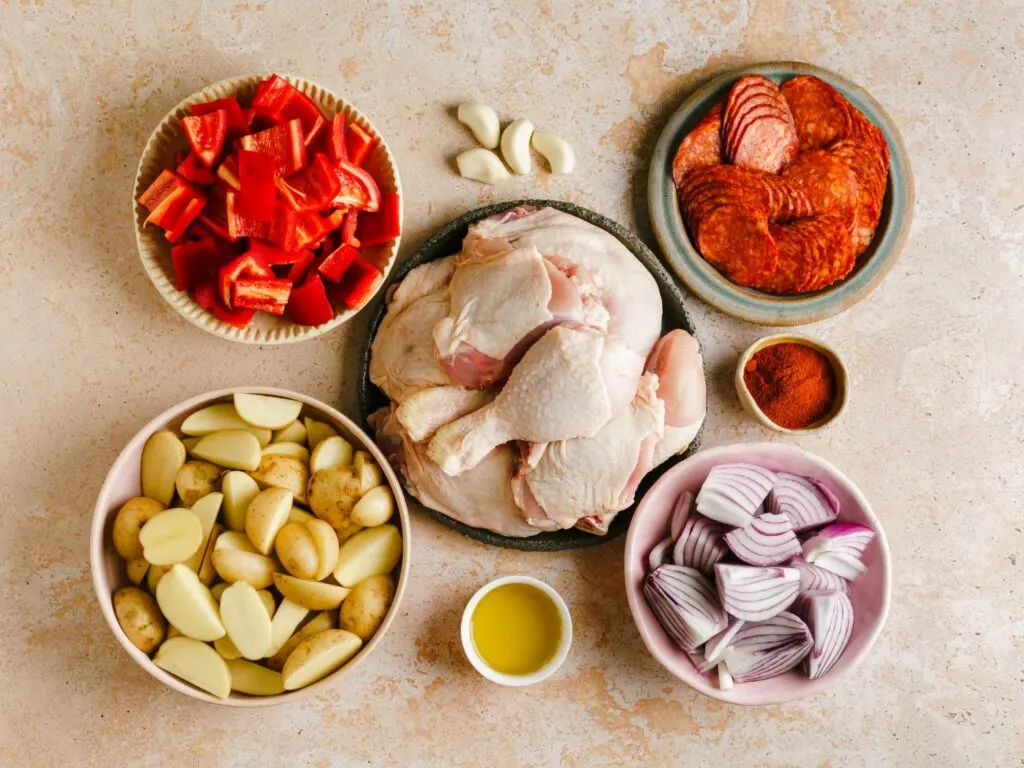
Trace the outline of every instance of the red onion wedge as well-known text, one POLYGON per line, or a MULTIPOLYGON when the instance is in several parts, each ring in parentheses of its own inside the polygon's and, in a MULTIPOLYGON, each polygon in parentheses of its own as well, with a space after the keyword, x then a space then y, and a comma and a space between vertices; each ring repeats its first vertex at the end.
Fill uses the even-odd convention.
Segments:
POLYGON ((724 540, 725 528, 700 515, 693 515, 686 520, 673 547, 672 559, 675 564, 696 569, 707 575, 712 575, 715 565, 724 557, 728 550, 724 540))
POLYGON ((812 479, 784 472, 779 472, 768 501, 768 510, 775 514, 782 514, 789 518, 794 530, 798 532, 830 523, 838 517, 840 506, 837 497, 823 485, 812 479))
POLYGON ((843 553, 835 552, 826 552, 818 555, 814 563, 817 567, 837 575, 846 580, 853 581, 867 568, 857 557, 843 553))
POLYGON ((648 555, 648 566, 649 570, 654 570, 661 565, 671 562, 674 542, 671 538, 666 538, 653 547, 648 555))
POLYGON ((720 690, 731 690, 733 687, 733 678, 727 666, 723 661, 717 664, 718 685, 720 690))
POLYGON ((725 542, 738 559, 750 565, 761 566, 779 565, 800 554, 801 548, 790 521, 786 515, 767 513, 755 518, 746 528, 736 528, 725 535, 725 542))
POLYGON ((842 655, 851 637, 854 624, 854 616, 852 603, 846 594, 838 592, 809 592, 800 596, 794 605, 794 610, 806 623, 813 640, 813 648, 805 663, 805 670, 811 679, 820 678, 830 670, 842 655))
POLYGON ((775 473, 752 464, 730 464, 713 467, 697 495, 697 511, 711 519, 734 527, 744 527, 750 523, 753 517, 770 492, 775 482, 775 473))
POLYGON ((744 624, 732 639, 723 654, 722 661, 736 683, 752 682, 777 676, 795 667, 806 657, 813 647, 811 632, 800 618, 789 612, 783 612, 764 621, 744 624))
POLYGON ((854 523, 833 523, 820 530, 803 544, 803 556, 809 562, 851 580, 855 579, 866 568, 861 561, 861 556, 875 536, 875 532, 868 526, 854 523))
POLYGON ((737 618, 753 622, 769 619, 787 608, 799 594, 799 571, 793 568, 775 567, 759 567, 718 563, 715 567, 715 572, 718 594, 727 613, 737 618))
POLYGON ((643 586, 644 595, 665 631, 677 645, 685 651, 691 652, 727 626, 728 619, 717 598, 710 582, 699 572, 694 569, 673 565, 663 565, 648 575, 643 586))
POLYGON ((841 592, 845 594, 850 594, 850 583, 844 578, 830 571, 809 563, 801 557, 794 557, 787 566, 796 569, 800 572, 800 594, 815 591, 841 592))
POLYGON ((675 503, 670 521, 670 537, 673 541, 677 539, 686 521, 689 516, 693 501, 693 494, 688 491, 685 491, 680 494, 675 503))
POLYGON ((708 640, 704 648, 704 660, 706 665, 714 665, 721 661, 724 652, 733 638, 746 622, 740 619, 731 618, 728 626, 723 630, 708 640))

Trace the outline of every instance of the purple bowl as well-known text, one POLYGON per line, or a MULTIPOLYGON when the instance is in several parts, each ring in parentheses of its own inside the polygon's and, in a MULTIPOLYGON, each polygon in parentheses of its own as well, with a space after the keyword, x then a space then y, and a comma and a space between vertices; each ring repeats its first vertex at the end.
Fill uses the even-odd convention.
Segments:
POLYGON ((728 445, 702 451, 672 467, 649 490, 638 505, 626 538, 624 569, 629 606, 643 642, 654 657, 670 672, 689 686, 710 697, 729 703, 745 705, 775 704, 798 699, 823 691, 841 677, 856 668, 866 655, 882 630, 890 605, 891 575, 890 553, 884 530, 866 498, 848 477, 829 462, 795 446, 766 442, 728 445), (825 676, 813 681, 797 670, 764 681, 736 684, 732 690, 719 690, 715 677, 699 673, 683 650, 677 647, 665 632, 643 597, 641 586, 647 571, 646 557, 652 547, 668 535, 669 520, 675 499, 683 491, 697 492, 712 468, 718 465, 741 462, 760 465, 772 470, 804 475, 821 482, 835 494, 841 503, 839 521, 865 524, 873 528, 877 535, 864 553, 863 560, 868 569, 853 583, 851 592, 855 621, 852 637, 843 655, 825 676))

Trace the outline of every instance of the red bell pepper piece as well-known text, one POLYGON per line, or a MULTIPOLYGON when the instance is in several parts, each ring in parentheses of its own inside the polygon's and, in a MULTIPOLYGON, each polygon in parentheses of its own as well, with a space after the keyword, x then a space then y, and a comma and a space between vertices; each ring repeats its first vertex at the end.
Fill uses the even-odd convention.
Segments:
POLYGON ((376 267, 360 258, 355 258, 346 270, 337 290, 337 295, 347 308, 354 309, 361 308, 373 295, 383 278, 381 271, 376 267))
POLYGON ((273 274, 269 267, 260 262, 252 253, 246 253, 220 268, 218 276, 219 297, 224 306, 232 308, 233 288, 236 281, 243 277, 273 278, 273 274))
POLYGON ((228 223, 225 195, 216 186, 211 189, 207 204, 198 217, 198 222, 219 238, 229 242, 236 242, 239 238, 232 235, 228 223))
POLYGON ((314 274, 303 284, 293 289, 287 307, 289 317, 298 324, 316 326, 327 322, 334 318, 334 310, 327 296, 322 280, 318 274, 314 274))
POLYGON ((204 282, 212 282, 217 277, 220 267, 230 259, 230 254, 225 254, 211 236, 203 239, 175 245, 171 249, 171 257, 178 290, 191 290, 204 282))
POLYGON ((314 259, 314 253, 310 250, 303 250, 296 253, 302 254, 300 258, 294 262, 287 273, 286 278, 295 285, 299 285, 305 278, 314 259))
POLYGON ((346 213, 343 225, 341 229, 341 242, 358 250, 362 247, 361 243, 356 234, 356 230, 358 226, 358 221, 359 215, 357 211, 350 211, 346 213))
POLYGON ((346 145, 346 121, 343 114, 336 114, 327 128, 326 137, 327 150, 331 160, 335 163, 344 161, 349 163, 349 158, 346 145))
POLYGON ((138 202, 150 211, 152 211, 169 196, 180 188, 182 180, 175 172, 166 168, 151 184, 143 194, 138 198, 138 202))
POLYGON ((346 145, 349 162, 357 166, 361 166, 365 159, 376 145, 377 141, 368 131, 356 122, 350 123, 346 132, 346 145))
POLYGON ((243 111, 243 116, 248 126, 248 131, 253 132, 263 130, 279 125, 285 122, 285 118, 279 113, 265 108, 251 107, 243 111))
POLYGON ((325 154, 319 152, 308 167, 288 180, 277 179, 277 187, 282 194, 282 198, 287 205, 297 211, 313 211, 328 207, 340 190, 340 182, 337 174, 325 154))
POLYGON ((248 124, 245 120, 241 106, 236 98, 225 98, 193 105, 190 109, 193 116, 200 116, 221 110, 225 111, 227 121, 226 126, 227 134, 231 136, 239 136, 245 134, 248 130, 248 124))
POLYGON ((345 161, 339 161, 335 166, 335 170, 340 182, 340 190, 331 203, 334 208, 342 206, 369 211, 378 211, 380 204, 381 194, 378 186, 370 174, 363 169, 345 161))
POLYGON ((194 115, 182 118, 181 123, 192 152, 203 165, 208 168, 213 168, 224 147, 227 130, 227 112, 223 109, 198 116, 194 115))
POLYGON ((306 164, 306 155, 301 121, 294 119, 259 132, 244 136, 239 141, 239 147, 254 152, 260 152, 270 155, 275 160, 275 177, 287 177, 302 169, 306 164))
POLYGON ((223 307, 219 303, 215 303, 210 309, 213 315, 219 319, 235 327, 242 329, 248 327, 256 310, 242 308, 234 310, 223 307))
POLYGON ((383 193, 380 210, 374 213, 364 213, 360 216, 356 234, 363 248, 388 242, 398 237, 401 233, 401 204, 399 195, 395 193, 383 193))
POLYGON ((276 214, 268 239, 285 251, 295 251, 300 249, 297 247, 296 224, 297 219, 300 214, 284 205, 279 205, 276 214))
POLYGON ((310 146, 327 123, 319 108, 313 100, 282 78, 275 74, 263 82, 258 86, 252 101, 252 108, 268 110, 278 113, 286 120, 300 119, 306 144, 310 146))
POLYGON ((280 315, 284 313, 292 287, 291 282, 285 279, 269 278, 248 278, 242 277, 235 281, 232 294, 233 306, 254 309, 280 315))
POLYGON ((243 215, 239 209, 238 197, 240 193, 228 192, 226 196, 226 216, 229 234, 234 239, 242 237, 251 237, 265 239, 270 238, 273 221, 256 219, 243 215))
POLYGON ((144 224, 153 224, 173 233, 173 239, 179 238, 200 212, 207 199, 173 171, 166 168, 139 198, 138 202, 151 211, 144 224))
POLYGON ((333 282, 338 282, 358 255, 358 249, 344 243, 330 253, 326 257, 318 266, 318 271, 324 278, 333 282))
POLYGON ((203 186, 208 186, 213 184, 216 180, 216 175, 210 170, 197 161, 194 154, 189 153, 176 168, 177 173, 187 180, 203 186))
POLYGON ((256 240, 251 240, 249 250, 261 263, 268 266, 291 265, 304 260, 307 254, 306 250, 296 251, 285 251, 275 247, 271 244, 256 240))
POLYGON ((177 215, 175 222, 165 231, 165 236, 169 242, 177 242, 183 237, 190 226, 194 222, 205 206, 207 202, 207 198, 199 192, 197 196, 189 199, 177 215))
POLYGON ((211 279, 198 284, 193 291, 193 298, 199 306, 205 309, 211 309, 216 303, 216 297, 217 291, 215 281, 211 279))
POLYGON ((330 214, 323 217, 322 220, 325 227, 328 231, 333 231, 342 227, 348 212, 345 208, 334 209, 330 214))
POLYGON ((270 155, 242 149, 238 152, 239 176, 241 187, 237 200, 238 210, 243 216, 262 221, 270 221, 274 218, 276 206, 275 195, 275 161, 270 155))
POLYGON ((237 155, 233 154, 227 156, 217 169, 216 174, 220 183, 227 188, 234 191, 240 191, 241 187, 239 161, 237 155))
POLYGON ((320 216, 316 212, 299 213, 295 218, 295 240, 296 246, 293 250, 300 250, 314 247, 325 238, 328 232, 320 216))

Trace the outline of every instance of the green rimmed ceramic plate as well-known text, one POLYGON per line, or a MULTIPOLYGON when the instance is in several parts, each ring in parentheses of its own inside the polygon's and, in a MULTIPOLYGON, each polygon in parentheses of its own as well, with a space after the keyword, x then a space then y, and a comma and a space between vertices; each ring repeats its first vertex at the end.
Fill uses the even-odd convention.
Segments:
POLYGON ((670 119, 659 139, 651 160, 648 181, 648 204, 653 230, 669 265, 693 293, 718 310, 740 319, 764 325, 791 326, 816 322, 841 313, 863 299, 879 284, 896 262, 910 229, 914 202, 914 185, 906 151, 896 125, 879 103, 860 87, 837 74, 808 64, 796 62, 771 62, 728 72, 707 82, 688 97, 670 119), (799 75, 813 75, 832 85, 882 130, 888 143, 892 160, 882 214, 873 242, 846 279, 824 290, 793 296, 777 296, 734 285, 704 260, 691 241, 680 214, 671 172, 673 157, 681 140, 716 102, 725 97, 736 78, 751 74, 760 74, 779 83, 799 75))
MULTIPOLYGON (((658 285, 663 301, 663 332, 680 327, 697 338, 689 313, 686 309, 684 292, 651 250, 635 235, 619 224, 588 209, 562 201, 529 199, 505 202, 470 211, 445 225, 426 241, 394 271, 386 287, 381 290, 369 324, 362 351, 359 387, 359 409, 364 425, 368 424, 369 414, 388 404, 387 397, 368 379, 371 345, 386 311, 385 299, 391 286, 396 285, 414 268, 423 264, 458 252, 471 224, 482 219, 520 206, 549 207, 571 214, 609 232, 622 242, 650 272, 658 285)), ((509 537, 466 525, 438 511, 420 504, 436 519, 445 525, 486 544, 527 551, 553 551, 583 548, 600 544, 623 534, 628 528, 635 505, 617 514, 605 536, 598 536, 575 529, 540 534, 527 538, 509 537)), ((699 450, 702 435, 707 423, 707 418, 700 432, 682 455, 669 460, 650 472, 640 483, 635 498, 640 499, 651 485, 672 465, 699 450)))

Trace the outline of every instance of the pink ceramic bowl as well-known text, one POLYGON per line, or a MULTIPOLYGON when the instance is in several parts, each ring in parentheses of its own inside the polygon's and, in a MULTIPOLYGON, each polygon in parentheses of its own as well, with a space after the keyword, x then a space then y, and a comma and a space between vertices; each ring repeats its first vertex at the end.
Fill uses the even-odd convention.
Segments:
POLYGON ((625 550, 625 579, 629 606, 644 643, 655 658, 676 677, 705 695, 725 702, 744 705, 775 704, 802 698, 821 691, 855 668, 866 655, 882 630, 889 609, 891 576, 890 555, 884 531, 868 501, 851 480, 829 462, 794 446, 766 442, 724 446, 702 451, 671 468, 651 487, 638 506, 628 532, 625 550), (820 481, 836 494, 841 506, 839 520, 866 524, 878 533, 862 558, 868 570, 853 584, 851 595, 855 617, 853 635, 844 653, 827 675, 813 681, 797 670, 760 682, 736 684, 732 690, 720 690, 714 678, 699 673, 686 654, 672 642, 645 601, 641 587, 647 572, 646 556, 653 546, 668 535, 669 520, 674 501, 682 491, 697 492, 712 468, 718 465, 739 462, 757 464, 772 470, 804 475, 820 481))
POLYGON ((153 677, 175 690, 205 702, 236 707, 254 707, 278 704, 306 697, 336 682, 366 659, 380 642, 395 617, 407 583, 410 565, 410 531, 408 509, 401 486, 393 469, 371 439, 350 419, 324 403, 302 394, 272 387, 236 387, 211 392, 194 397, 163 412, 139 431, 116 459, 101 489, 95 506, 90 538, 90 558, 94 588, 104 617, 114 635, 131 658, 153 677), (177 429, 189 413, 216 402, 230 402, 237 391, 278 396, 300 401, 304 404, 302 414, 331 425, 356 448, 369 452, 381 468, 395 498, 397 520, 390 521, 402 530, 403 550, 395 594, 390 610, 378 630, 354 658, 333 674, 304 688, 274 696, 256 697, 232 692, 229 698, 221 700, 158 668, 150 658, 131 643, 119 625, 113 609, 112 593, 128 583, 122 560, 114 549, 111 536, 112 524, 117 511, 125 501, 140 494, 140 459, 143 446, 152 434, 162 429, 177 429))

